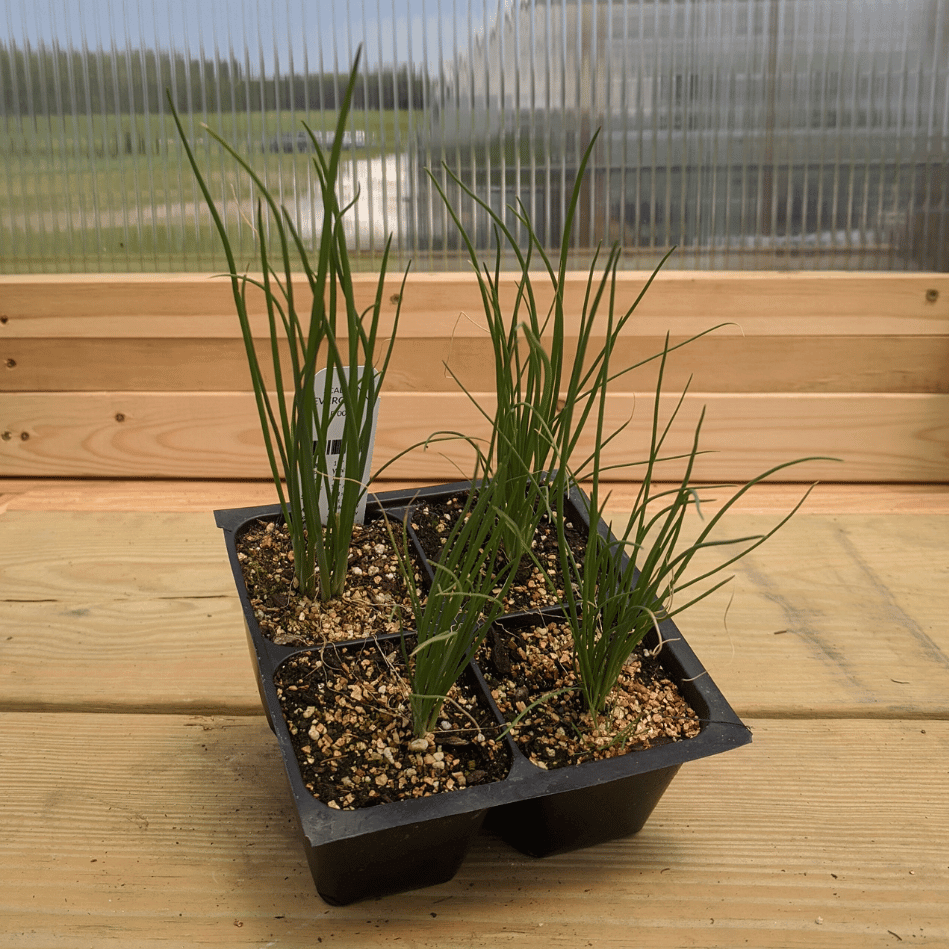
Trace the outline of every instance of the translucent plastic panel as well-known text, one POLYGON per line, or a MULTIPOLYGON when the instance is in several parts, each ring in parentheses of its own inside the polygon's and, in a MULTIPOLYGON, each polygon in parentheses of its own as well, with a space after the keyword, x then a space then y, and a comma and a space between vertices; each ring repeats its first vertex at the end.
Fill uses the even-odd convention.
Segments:
POLYGON ((0 268, 6 272, 62 271, 217 270, 224 265, 170 118, 169 99, 178 107, 248 267, 255 258, 254 193, 203 126, 222 134, 260 170, 309 241, 319 218, 306 122, 319 134, 330 128, 345 74, 361 44, 361 74, 346 147, 345 197, 356 201, 349 215, 349 240, 362 267, 373 267, 390 233, 401 262, 413 259, 416 270, 466 267, 453 226, 428 173, 438 176, 479 246, 489 252, 493 235, 487 218, 452 180, 449 171, 498 209, 521 205, 546 246, 558 245, 580 158, 595 133, 597 140, 571 240, 580 265, 599 242, 621 242, 625 267, 646 268, 675 243, 673 266, 718 269, 949 269, 949 0, 493 0, 368 0, 344 5, 327 0, 286 0, 272 5, 250 0, 55 0, 42 4, 9 0, 0 21, 0 268))

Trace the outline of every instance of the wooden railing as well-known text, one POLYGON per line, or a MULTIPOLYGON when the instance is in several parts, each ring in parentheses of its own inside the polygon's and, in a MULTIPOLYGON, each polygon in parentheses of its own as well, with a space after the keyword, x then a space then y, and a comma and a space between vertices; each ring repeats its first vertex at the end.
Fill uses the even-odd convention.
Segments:
MULTIPOLYGON (((671 356, 664 388, 668 410, 692 377, 671 454, 688 447, 699 410, 708 406, 698 478, 740 480, 797 455, 832 455, 842 463, 813 463, 793 470, 794 480, 949 482, 949 274, 803 274, 671 272, 660 275, 644 299, 613 359, 617 368, 660 351, 667 331, 675 342, 720 323, 730 324, 671 356)), ((0 276, 0 475, 22 477, 195 478, 256 478, 269 476, 229 283, 206 275, 0 276)), ((395 355, 381 408, 376 450, 377 464, 442 427, 484 435, 485 423, 446 368, 490 407, 494 368, 474 275, 411 275, 406 285, 395 355)), ((606 452, 608 463, 631 462, 642 456, 648 434, 655 374, 654 363, 616 381, 609 412, 613 426, 633 418, 628 430, 606 452)), ((460 443, 441 443, 436 449, 414 451, 388 470, 387 478, 440 479, 468 474, 471 452, 460 443)), ((634 301, 647 275, 626 272, 619 277, 618 306, 634 301)), ((582 305, 586 277, 577 274, 566 292, 567 312, 577 314, 582 305)), ((401 277, 387 283, 385 321, 392 324, 401 277)), ((357 278, 359 297, 369 305, 374 278, 357 278)), ((255 315, 255 337, 267 337, 263 309, 255 315)), ((637 478, 635 466, 616 477, 637 478)), ((513 303, 514 278, 507 285, 513 303)))

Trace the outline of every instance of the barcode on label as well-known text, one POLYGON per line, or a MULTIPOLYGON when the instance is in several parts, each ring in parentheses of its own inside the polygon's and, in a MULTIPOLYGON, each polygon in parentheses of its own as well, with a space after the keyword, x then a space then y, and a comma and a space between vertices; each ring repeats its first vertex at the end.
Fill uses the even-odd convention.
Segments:
POLYGON ((342 450, 342 439, 330 439, 326 445, 326 455, 339 455, 342 450))

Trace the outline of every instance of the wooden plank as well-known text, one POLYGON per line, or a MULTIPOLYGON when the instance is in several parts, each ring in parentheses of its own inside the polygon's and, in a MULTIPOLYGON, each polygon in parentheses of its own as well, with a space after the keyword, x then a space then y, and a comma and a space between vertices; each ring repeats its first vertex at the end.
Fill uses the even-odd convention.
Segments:
MULTIPOLYGON (((708 336, 676 352, 666 365, 665 384, 668 391, 681 391, 692 379, 692 387, 705 392, 949 392, 949 333, 941 336, 708 336)), ((0 392, 57 391, 251 391, 251 383, 241 340, 185 338, 157 339, 77 339, 68 340, 20 339, 4 341, 0 355, 0 392)), ((446 363, 469 391, 491 391, 494 387, 494 361, 488 337, 434 337, 401 339, 395 347, 387 381, 388 391, 425 392, 458 392, 458 386, 446 370, 446 363)), ((662 351, 665 338, 632 334, 613 347, 613 367, 633 365, 662 351)), ((656 362, 614 380, 613 391, 647 391, 656 385, 656 362)), ((260 350, 268 386, 273 384, 269 352, 260 350)))
POLYGON ((88 512, 6 512, 0 516, 3 597, 7 603, 99 603, 114 606, 123 602, 206 598, 212 602, 235 594, 222 538, 210 512, 200 514, 88 512))
MULTIPOLYGON (((6 708, 189 709, 213 714, 225 708, 244 713, 257 707, 240 612, 221 537, 209 514, 8 511, 0 516, 0 625, 7 631, 0 674, 0 695, 6 708)), ((691 608, 679 621, 684 634, 739 713, 760 716, 898 716, 908 712, 949 717, 949 584, 945 584, 949 515, 799 515, 766 545, 722 575, 735 575, 733 584, 691 608)), ((767 515, 734 514, 718 536, 752 536, 768 530, 791 505, 767 515)), ((685 536, 700 529, 700 519, 690 515, 685 536)), ((693 577, 711 560, 696 560, 693 577)))
MULTIPOLYGON (((30 479, 0 479, 0 514, 8 511, 86 511, 163 512, 180 513, 211 512, 217 509, 255 506, 279 503, 277 493, 271 480, 249 481, 125 481, 30 479)), ((941 510, 937 494, 928 491, 931 486, 915 486, 918 503, 924 504, 926 497, 941 510)), ((420 482, 379 482, 375 490, 396 490, 405 487, 419 487, 420 482)), ((949 504, 949 488, 946 488, 946 503, 949 504)))
MULTIPOLYGON (((817 335, 942 334, 949 319, 949 276, 942 274, 850 273, 735 273, 668 271, 660 274, 640 306, 632 331, 653 336, 664 334, 689 335, 721 322, 736 322, 744 333, 756 335, 817 335)), ((203 274, 0 276, 0 338, 162 338, 166 337, 235 338, 239 335, 229 283, 203 274)), ((410 274, 404 294, 402 335, 408 336, 480 335, 477 319, 483 305, 472 273, 410 274)), ((641 271, 618 274, 617 305, 631 306, 649 276, 641 271)), ((579 272, 570 275, 564 294, 566 311, 574 316, 582 310, 587 277, 579 272)), ((359 306, 369 305, 375 291, 375 276, 359 273, 353 278, 359 306)), ((393 273, 385 285, 384 319, 394 316, 402 277, 393 273)), ((502 293, 503 305, 512 311, 516 295, 516 278, 507 274, 502 293)), ((535 283, 541 307, 547 304, 541 280, 535 283)), ((256 333, 266 332, 263 316, 255 321, 256 333)), ((303 277, 295 285, 298 294, 306 294, 303 277)), ((255 311, 264 313, 257 297, 255 311)))
POLYGON ((51 514, 5 512, 0 519, 0 626, 5 632, 2 672, 4 707, 118 709, 229 711, 243 713, 259 711, 260 704, 248 656, 243 624, 222 538, 209 512, 199 515, 139 513, 51 514))
POLYGON ((0 624, 6 632, 4 645, 5 663, 0 679, 6 687, 0 707, 41 711, 83 710, 257 714, 261 708, 239 608, 231 596, 148 596, 141 594, 123 599, 91 600, 78 592, 73 596, 27 601, 0 600, 0 624))
MULTIPOLYGON (((799 514, 766 544, 723 573, 734 581, 677 617, 680 628, 712 676, 741 714, 776 716, 848 715, 855 717, 901 716, 915 709, 949 718, 949 586, 946 582, 946 565, 949 561, 949 520, 943 515, 837 515, 799 514)), ((780 519, 777 512, 771 515, 736 514, 724 522, 718 537, 759 536, 780 519)), ((721 561, 712 556, 696 558, 689 575, 721 561)), ((694 536, 700 525, 693 516, 685 536, 694 536)))
POLYGON ((949 754, 949 722, 753 721, 755 743, 731 753, 683 767, 642 832, 630 839, 539 861, 517 854, 489 835, 479 838, 455 880, 441 886, 342 908, 331 908, 317 899, 290 816, 290 796, 264 719, 159 715, 0 715, 0 793, 4 797, 0 923, 10 945, 142 949, 188 945, 240 947, 359 947, 393 945, 455 947, 652 947, 888 949, 901 943, 935 947, 949 942, 949 866, 949 796, 944 770, 949 754))
MULTIPOLYGON (((123 481, 92 479, 85 480, 0 478, 0 511, 104 511, 198 513, 221 509, 278 503, 276 491, 270 480, 242 481, 127 480, 123 481)), ((949 484, 875 483, 860 484, 823 482, 815 485, 804 507, 805 513, 836 514, 949 514, 949 484)), ((802 486, 795 484, 763 483, 744 495, 734 510, 746 513, 772 514, 791 507, 801 498, 802 486)), ((629 510, 635 502, 639 485, 613 481, 609 486, 612 510, 629 510)), ((374 490, 398 490, 436 482, 408 481, 379 481, 374 490)), ((702 504, 707 514, 721 506, 710 498, 702 504)))
MULTIPOLYGON (((0 394, 0 476, 103 477, 259 478, 269 475, 252 395, 245 393, 122 393, 0 394)), ((697 461, 695 480, 745 480, 781 462, 805 455, 827 455, 844 459, 843 464, 815 463, 794 469, 781 480, 818 480, 943 482, 949 480, 949 395, 813 394, 749 394, 693 393, 688 396, 667 446, 671 455, 688 450, 701 407, 708 406, 702 447, 710 452, 697 461)), ((377 466, 443 427, 484 438, 487 424, 463 394, 391 393, 382 400, 375 456, 377 466)), ((626 432, 603 452, 604 464, 625 463, 642 457, 649 433, 651 394, 615 394, 608 409, 608 431, 632 419, 626 432)), ((456 478, 471 471, 470 449, 455 441, 409 454, 388 470, 388 477, 405 479, 456 478)), ((592 430, 582 440, 580 452, 592 450, 592 430)), ((677 464, 670 464, 660 477, 677 478, 677 464)), ((664 397, 664 412, 671 412, 676 396, 664 397)), ((478 396, 489 412, 492 396, 478 396)), ((629 469, 629 478, 637 478, 637 469, 629 469)))

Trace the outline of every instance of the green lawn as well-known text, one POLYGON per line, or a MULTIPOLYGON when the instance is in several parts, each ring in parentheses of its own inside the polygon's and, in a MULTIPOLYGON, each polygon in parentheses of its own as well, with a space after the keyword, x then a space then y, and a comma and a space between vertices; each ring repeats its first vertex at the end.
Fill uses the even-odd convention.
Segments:
MULTIPOLYGON (((9 116, 0 131, 0 272, 203 270, 222 268, 223 261, 170 116, 95 115, 45 118, 35 125, 17 127, 9 116)), ((314 179, 311 154, 271 150, 286 134, 294 137, 305 117, 315 131, 333 127, 335 114, 280 112, 214 115, 207 122, 247 157, 273 192, 292 205, 296 195, 306 195, 314 179)), ((228 207, 228 221, 242 236, 237 239, 240 252, 251 260, 255 250, 249 219, 253 205, 247 176, 235 174, 235 164, 199 125, 203 118, 186 117, 186 127, 193 130, 193 143, 214 192, 228 207)), ((410 135, 409 113, 356 112, 351 127, 365 133, 365 144, 346 153, 358 159, 402 150, 410 135)))
MULTIPOLYGON (((170 146, 177 146, 177 135, 171 114, 114 114, 43 116, 31 120, 5 115, 0 132, 0 155, 75 155, 103 157, 122 157, 147 152, 163 152, 170 146)), ((304 121, 315 130, 331 130, 335 125, 336 113, 314 109, 309 112, 284 110, 183 116, 186 127, 192 127, 198 140, 202 137, 201 126, 205 124, 244 151, 260 151, 275 135, 302 130, 304 121)), ((351 128, 366 133, 369 154, 395 150, 400 139, 404 142, 411 133, 409 112, 380 112, 369 110, 353 110, 350 119, 351 128)))

